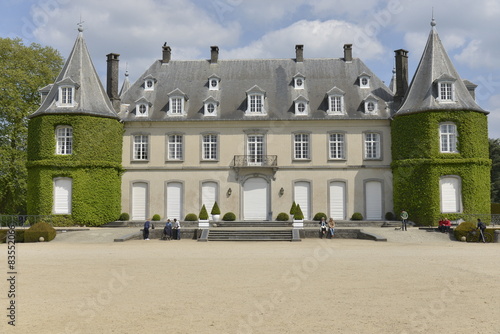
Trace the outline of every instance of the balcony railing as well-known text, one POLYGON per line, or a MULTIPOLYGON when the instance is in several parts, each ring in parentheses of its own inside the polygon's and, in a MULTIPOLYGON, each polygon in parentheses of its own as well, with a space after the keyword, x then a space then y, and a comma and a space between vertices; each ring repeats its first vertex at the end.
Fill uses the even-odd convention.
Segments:
POLYGON ((231 167, 237 168, 248 167, 269 167, 273 168, 277 167, 277 155, 235 155, 231 167))

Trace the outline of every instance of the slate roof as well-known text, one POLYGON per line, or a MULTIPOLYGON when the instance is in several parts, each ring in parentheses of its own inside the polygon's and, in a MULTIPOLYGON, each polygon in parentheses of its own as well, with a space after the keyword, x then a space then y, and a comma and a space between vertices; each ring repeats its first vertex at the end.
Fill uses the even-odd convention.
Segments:
POLYGON ((340 58, 320 59, 306 59, 301 62, 291 59, 218 60, 216 64, 206 60, 180 61, 174 60, 164 64, 158 59, 121 97, 122 109, 118 115, 124 121, 156 121, 215 120, 245 120, 366 119, 388 119, 391 115, 391 109, 393 94, 377 76, 360 60, 356 58, 349 63, 340 58), (260 90, 264 92, 266 99, 265 105, 267 113, 261 116, 245 116, 247 105, 247 92, 251 90, 260 90), (327 115, 328 103, 327 92, 335 88, 344 93, 344 100, 346 115, 327 115), (169 93, 177 90, 187 97, 185 117, 168 115, 169 93), (210 97, 219 103, 219 109, 216 117, 203 116, 204 102, 210 97), (379 112, 375 115, 364 113, 364 99, 373 95, 378 101, 379 112), (147 117, 136 117, 136 103, 142 97, 151 104, 147 117), (298 100, 309 101, 309 116, 295 115, 294 101, 298 100), (362 74, 370 77, 370 88, 359 88, 359 78, 362 74), (208 79, 213 77, 220 78, 219 90, 209 90, 208 79), (147 77, 156 79, 153 91, 144 90, 144 81, 147 77), (298 75, 304 77, 304 89, 294 89, 294 78, 298 75))
POLYGON ((474 100, 455 68, 444 48, 435 27, 434 19, 431 24, 432 27, 421 59, 402 105, 394 116, 409 114, 427 111, 446 110, 465 110, 486 113, 474 100), (450 80, 454 82, 455 90, 455 102, 440 103, 437 99, 438 94, 437 87, 437 82, 439 79, 444 80, 450 80))
POLYGON ((106 93, 98 76, 91 59, 82 33, 83 29, 79 28, 80 31, 76 40, 73 48, 64 66, 41 106, 38 110, 29 116, 31 118, 41 115, 50 114, 82 114, 113 118, 118 118, 106 93), (67 107, 57 106, 59 86, 65 84, 70 84, 75 86, 74 107, 67 107))

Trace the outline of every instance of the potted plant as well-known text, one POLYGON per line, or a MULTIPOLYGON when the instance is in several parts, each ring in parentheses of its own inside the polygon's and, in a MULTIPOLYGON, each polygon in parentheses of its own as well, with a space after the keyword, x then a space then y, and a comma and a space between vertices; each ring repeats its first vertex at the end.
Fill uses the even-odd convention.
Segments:
POLYGON ((299 203, 298 205, 297 203, 296 208, 293 218, 293 227, 296 228, 303 228, 304 226, 303 222, 304 218, 303 213, 301 209, 299 203))
POLYGON ((290 213, 289 211, 291 219, 293 220, 297 205, 296 205, 295 201, 294 201, 290 209, 290 213))
POLYGON ((208 228, 209 226, 208 213, 206 209, 205 205, 203 205, 198 216, 199 228, 208 228))
POLYGON ((212 219, 212 220, 216 222, 219 221, 221 212, 220 211, 219 207, 216 201, 215 201, 211 211, 212 219))

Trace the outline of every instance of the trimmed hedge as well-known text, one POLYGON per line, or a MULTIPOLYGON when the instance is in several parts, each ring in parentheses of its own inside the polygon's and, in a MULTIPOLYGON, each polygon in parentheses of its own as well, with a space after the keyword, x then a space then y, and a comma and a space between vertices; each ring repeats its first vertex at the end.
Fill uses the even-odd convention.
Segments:
POLYGON ((197 215, 193 213, 188 213, 185 217, 184 221, 197 221, 198 219, 197 215))
POLYGON ((325 218, 326 221, 327 217, 326 214, 322 212, 317 212, 319 213, 316 213, 313 219, 315 221, 321 221, 322 218, 325 218))
POLYGON ((152 218, 152 221, 160 221, 161 219, 160 215, 158 214, 154 214, 152 218))
POLYGON ((282 212, 278 214, 276 220, 279 221, 288 221, 289 219, 289 215, 287 213, 283 212, 282 212))
POLYGON ((129 221, 130 219, 130 215, 127 213, 121 213, 121 214, 118 220, 121 221, 129 221))
POLYGON ((363 220, 363 215, 361 213, 357 212, 353 213, 353 214, 351 218, 351 220, 363 220))
POLYGON ((216 201, 215 201, 213 206, 211 210, 211 214, 214 215, 220 215, 221 213, 221 212, 218 205, 216 201))
POLYGON ((304 218, 303 213, 301 209, 299 203, 298 205, 297 203, 295 212, 294 216, 294 220, 303 220, 304 218))
MULTIPOLYGON (((461 241, 462 236, 467 236, 467 235, 471 230, 475 230, 478 226, 474 223, 470 222, 463 222, 453 230, 455 238, 457 241, 461 241)), ((495 229, 487 229, 483 232, 486 234, 490 234, 493 241, 495 237, 495 229)), ((480 234, 478 230, 477 233, 478 239, 480 234)))
POLYGON ((420 225, 437 225, 437 217, 441 217, 440 196, 440 178, 447 175, 460 177, 461 181, 463 214, 446 214, 450 220, 465 218, 465 214, 490 214, 490 173, 491 161, 489 157, 487 130, 487 119, 485 114, 470 111, 440 111, 438 112, 426 112, 397 116, 391 123, 392 151, 393 161, 391 165, 393 171, 394 203, 394 209, 396 213, 404 209, 409 212, 411 220, 420 225), (452 122, 456 124, 459 135, 458 148, 459 153, 440 153, 439 123, 452 122))
POLYGON ((236 219, 236 215, 232 212, 227 212, 227 214, 226 212, 222 218, 223 221, 235 221, 236 219))
MULTIPOLYGON (((26 230, 22 229, 21 230, 15 229, 15 239, 14 239, 16 243, 19 242, 24 242, 24 234, 26 230)), ((0 231, 0 237, 1 243, 6 243, 7 239, 7 234, 9 230, 7 229, 3 229, 1 230, 0 231)))
POLYGON ((56 230, 49 224, 45 222, 40 222, 35 224, 25 231, 24 236, 24 242, 39 242, 39 238, 42 237, 44 238, 44 241, 49 241, 53 240, 56 236, 56 230))
POLYGON ((55 178, 63 177, 72 178, 72 200, 71 217, 75 223, 82 225, 98 226, 111 221, 115 221, 120 215, 121 207, 121 175, 123 171, 121 166, 123 134, 123 125, 115 119, 82 115, 42 115, 29 120, 28 131, 28 160, 27 164, 28 172, 28 215, 51 215, 53 203, 53 183, 55 178), (61 125, 70 125, 73 129, 73 153, 69 155, 56 155, 55 129, 61 125))
POLYGON ((209 217, 208 214, 207 210, 204 204, 203 205, 198 216, 199 219, 202 220, 208 220, 209 217))

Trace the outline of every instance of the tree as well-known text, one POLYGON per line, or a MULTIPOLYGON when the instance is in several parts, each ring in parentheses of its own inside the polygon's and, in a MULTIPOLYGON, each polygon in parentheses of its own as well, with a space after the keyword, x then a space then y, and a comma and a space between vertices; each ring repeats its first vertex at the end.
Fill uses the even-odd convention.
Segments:
POLYGON ((500 203, 500 139, 489 139, 489 149, 490 159, 492 160, 491 179, 491 203, 500 203))
POLYGON ((26 164, 27 158, 26 154, 27 144, 27 116, 35 111, 39 107, 40 99, 38 90, 43 87, 53 82, 63 65, 63 60, 58 51, 50 47, 44 47, 34 43, 28 46, 24 45, 21 39, 0 38, 0 172, 0 214, 20 214, 26 212, 26 183, 27 175, 26 164))

